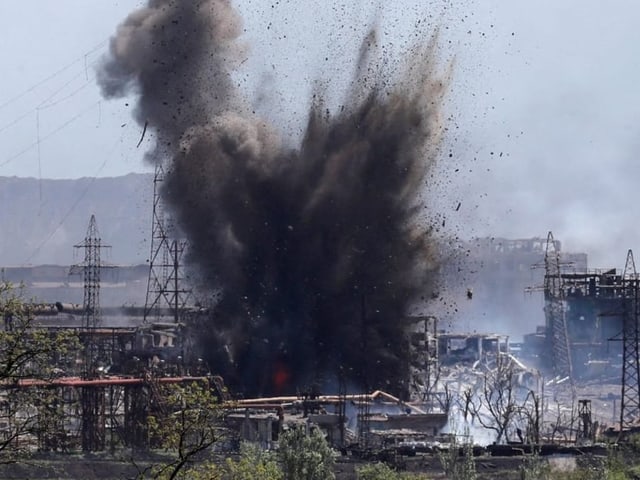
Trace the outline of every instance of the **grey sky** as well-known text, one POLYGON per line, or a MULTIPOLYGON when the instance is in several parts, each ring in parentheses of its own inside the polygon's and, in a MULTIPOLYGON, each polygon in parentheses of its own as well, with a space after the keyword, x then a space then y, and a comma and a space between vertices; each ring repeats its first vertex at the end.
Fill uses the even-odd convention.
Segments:
MULTIPOLYGON (((250 100, 277 122, 286 134, 295 137, 304 121, 311 88, 320 77, 335 106, 350 77, 357 45, 373 20, 378 20, 382 48, 392 56, 401 54, 402 46, 414 41, 416 32, 430 32, 440 24, 443 59, 456 58, 448 107, 450 133, 445 148, 436 198, 450 228, 465 236, 489 234, 516 237, 543 235, 550 229, 570 249, 590 252, 593 264, 622 266, 627 248, 640 248, 640 229, 635 228, 636 202, 632 201, 640 168, 636 159, 640 138, 636 119, 640 118, 640 58, 635 51, 640 42, 640 4, 634 0, 603 2, 599 0, 478 0, 465 2, 410 0, 377 3, 370 1, 237 0, 236 4, 244 16, 249 55, 237 78, 250 100), (459 200, 463 208, 454 212, 459 200)), ((27 0, 12 2, 0 0, 0 59, 3 64, 0 93, 0 175, 55 178, 120 175, 133 171, 147 171, 142 160, 144 148, 135 149, 141 130, 129 116, 133 102, 102 100, 95 84, 93 67, 106 48, 105 42, 128 12, 141 5, 141 1, 27 0)))
POLYGON ((469 148, 478 151, 472 190, 485 195, 476 214, 486 225, 474 221, 479 232, 516 236, 551 230, 571 249, 588 251, 593 266, 623 266, 627 248, 640 249, 640 232, 635 226, 638 210, 632 199, 640 174, 637 156, 640 144, 640 89, 640 58, 637 54, 640 33, 633 24, 640 14, 640 4, 632 1, 603 2, 593 1, 546 1, 493 2, 499 34, 488 54, 490 61, 485 77, 488 81, 484 115, 470 126, 469 148), (500 41, 511 27, 515 33, 508 48, 500 41))

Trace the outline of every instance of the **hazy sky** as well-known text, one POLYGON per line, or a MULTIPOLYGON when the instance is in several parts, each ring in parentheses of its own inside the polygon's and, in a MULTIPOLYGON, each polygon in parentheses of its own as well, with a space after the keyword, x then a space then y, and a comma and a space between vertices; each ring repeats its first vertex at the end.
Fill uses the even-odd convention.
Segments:
MULTIPOLYGON (((466 2, 411 0, 389 2, 330 0, 237 0, 245 21, 248 56, 236 79, 249 98, 293 139, 304 123, 310 89, 321 78, 335 105, 350 76, 359 42, 373 21, 377 21, 381 46, 392 56, 402 55, 403 47, 440 26, 443 63, 456 59, 446 114, 450 132, 444 150, 436 201, 450 228, 464 235, 533 236, 552 230, 568 249, 588 251, 594 266, 623 266, 627 247, 640 249, 640 229, 635 226, 637 203, 633 195, 640 176, 639 151, 640 83, 639 29, 640 3, 634 0, 559 0, 475 0, 466 2)), ((106 50, 109 37, 126 14, 144 2, 130 0, 22 0, 18 2, 0 1, 0 59, 3 66, 0 81, 0 175, 51 178, 119 175, 147 170, 141 158, 150 138, 137 150, 141 129, 131 118, 132 100, 102 101, 95 80, 95 66, 106 50)))

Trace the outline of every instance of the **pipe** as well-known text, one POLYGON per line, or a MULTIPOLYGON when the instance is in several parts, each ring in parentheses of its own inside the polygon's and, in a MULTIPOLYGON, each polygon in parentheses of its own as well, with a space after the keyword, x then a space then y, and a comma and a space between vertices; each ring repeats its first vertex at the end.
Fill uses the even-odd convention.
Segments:
MULTIPOLYGON (((51 380, 29 379, 22 379, 17 382, 17 387, 87 387, 138 385, 149 384, 152 380, 150 377, 141 378, 121 377, 114 377, 94 379, 83 379, 79 377, 64 377, 51 380)), ((202 382, 209 381, 209 377, 191 377, 186 376, 182 377, 153 377, 153 382, 164 384, 173 384, 191 382, 202 382)))

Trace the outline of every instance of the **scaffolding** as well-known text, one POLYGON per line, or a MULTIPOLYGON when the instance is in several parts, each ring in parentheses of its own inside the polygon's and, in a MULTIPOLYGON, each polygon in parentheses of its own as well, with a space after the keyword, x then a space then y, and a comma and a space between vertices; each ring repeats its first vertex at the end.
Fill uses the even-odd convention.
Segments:
POLYGON ((411 383, 415 385, 416 395, 422 402, 426 404, 429 410, 433 410, 436 406, 439 400, 438 384, 440 376, 440 369, 438 339, 438 328, 437 318, 433 316, 426 316, 418 319, 412 332, 410 346, 411 350, 412 364, 415 366, 413 375, 414 379, 411 383))

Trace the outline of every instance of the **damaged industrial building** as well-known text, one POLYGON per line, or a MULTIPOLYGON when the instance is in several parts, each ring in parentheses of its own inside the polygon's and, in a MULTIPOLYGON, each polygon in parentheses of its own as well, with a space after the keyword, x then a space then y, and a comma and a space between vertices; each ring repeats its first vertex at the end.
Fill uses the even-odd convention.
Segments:
MULTIPOLYGON (((541 304, 538 315, 540 326, 517 341, 502 333, 465 332, 443 324, 436 316, 412 316, 405 321, 411 326, 404 338, 409 360, 403 398, 385 391, 375 384, 370 392, 340 376, 333 388, 316 384, 300 385, 274 396, 248 397, 233 389, 204 357, 197 337, 204 321, 210 321, 210 309, 176 300, 188 292, 179 260, 168 266, 151 264, 147 308, 86 307, 99 299, 101 269, 95 250, 101 243, 95 219, 91 220, 86 240, 85 305, 60 303, 25 305, 25 312, 4 310, 4 331, 24 328, 23 334, 45 331, 51 338, 63 331, 77 334, 78 347, 55 357, 56 369, 46 378, 18 378, 3 387, 2 429, 10 444, 50 452, 97 452, 129 447, 142 451, 155 448, 146 423, 150 417, 169 414, 164 397, 170 385, 201 385, 216 397, 221 410, 220 427, 225 429, 225 448, 236 448, 240 441, 254 442, 266 449, 276 448, 281 431, 297 426, 321 428, 333 448, 355 458, 396 459, 403 456, 433 455, 451 442, 452 435, 469 435, 472 442, 485 448, 475 455, 506 455, 517 445, 544 445, 547 452, 590 447, 598 434, 621 435, 636 428, 638 413, 637 351, 628 319, 633 319, 637 287, 631 252, 625 270, 578 271, 553 238, 512 241, 501 239, 501 246, 483 260, 520 273, 520 282, 528 282, 536 268, 543 267, 542 285, 522 290, 521 295, 538 296, 541 304), (29 392, 32 412, 16 415, 17 392, 29 392), (34 427, 50 414, 56 426, 40 430, 34 427), (34 428, 18 429, 17 423, 31 417, 34 428), (509 393, 508 403, 500 405, 495 393, 509 393), (53 394, 56 403, 37 404, 53 394), (529 264, 529 270, 519 269, 520 261, 529 264), (508 246, 518 244, 517 254, 508 246), (511 416, 504 413, 512 409, 518 413, 511 416)), ((40 285, 37 278, 30 278, 23 286, 40 285)), ((483 291, 476 289, 474 300, 483 301, 483 291)), ((173 245, 161 236, 161 245, 173 245)))
POLYGON ((236 454, 249 442, 267 452, 278 451, 287 432, 319 433, 341 463, 382 461, 401 469, 409 463, 445 471, 443 452, 486 466, 503 457, 602 454, 602 438, 621 441, 640 428, 639 276, 630 250, 622 268, 590 269, 585 252, 565 252, 553 235, 519 239, 485 237, 464 240, 445 230, 445 220, 429 202, 448 129, 443 112, 453 63, 441 60, 437 34, 417 40, 405 57, 391 61, 378 48, 378 32, 373 27, 362 41, 341 106, 332 110, 320 85, 305 106, 305 122, 297 138, 247 101, 234 76, 245 59, 240 15, 227 0, 151 0, 121 22, 96 70, 103 100, 135 98, 133 116, 149 146, 144 159, 153 171, 148 265, 120 265, 105 261, 104 251, 111 248, 92 214, 84 238, 74 245, 78 261, 68 266, 6 267, 0 280, 0 459, 43 454, 130 455, 132 461, 152 462, 172 440, 178 466, 236 454))

